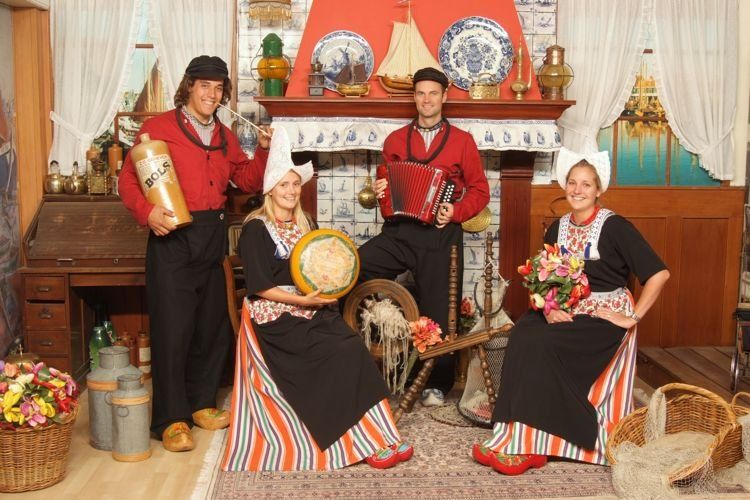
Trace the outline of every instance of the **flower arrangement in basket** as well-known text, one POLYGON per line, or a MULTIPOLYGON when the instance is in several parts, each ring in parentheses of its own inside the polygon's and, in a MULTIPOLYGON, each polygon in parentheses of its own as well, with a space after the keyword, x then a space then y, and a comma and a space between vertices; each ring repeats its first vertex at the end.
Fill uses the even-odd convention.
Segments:
POLYGON ((543 310, 545 314, 549 314, 551 310, 563 310, 569 313, 573 305, 590 294, 590 288, 588 279, 584 272, 584 260, 571 254, 556 243, 553 245, 545 244, 543 249, 537 255, 530 259, 523 265, 518 267, 518 271, 523 277, 522 285, 530 290, 530 307, 535 310, 543 310))
POLYGON ((0 360, 0 492, 18 492, 43 488, 60 481, 64 476, 72 433, 72 428, 78 409, 77 401, 78 388, 71 376, 41 363, 22 362, 18 363, 6 363, 0 360))

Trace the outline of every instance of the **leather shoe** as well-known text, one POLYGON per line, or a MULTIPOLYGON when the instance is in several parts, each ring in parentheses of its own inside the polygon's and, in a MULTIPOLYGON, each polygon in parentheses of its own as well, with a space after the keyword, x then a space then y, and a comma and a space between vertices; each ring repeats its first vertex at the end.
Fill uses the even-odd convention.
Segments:
POLYGON ((192 413, 193 422, 200 428, 208 430, 216 430, 228 427, 229 423, 229 412, 225 410, 221 410, 214 408, 205 408, 192 413))
POLYGON ((162 432, 162 444, 166 450, 174 452, 189 451, 194 448, 194 443, 189 426, 184 422, 180 421, 170 425, 162 432))

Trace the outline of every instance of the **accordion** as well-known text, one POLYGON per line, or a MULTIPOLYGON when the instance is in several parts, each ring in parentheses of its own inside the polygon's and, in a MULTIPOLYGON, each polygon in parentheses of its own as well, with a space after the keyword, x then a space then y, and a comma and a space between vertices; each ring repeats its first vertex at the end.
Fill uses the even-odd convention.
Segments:
POLYGON ((440 169, 424 164, 412 162, 391 162, 393 163, 378 165, 376 174, 378 179, 385 178, 388 183, 383 197, 378 200, 382 216, 387 219, 396 216, 401 216, 416 219, 427 224, 434 224, 439 204, 451 201, 455 185, 448 178, 448 174, 440 169))

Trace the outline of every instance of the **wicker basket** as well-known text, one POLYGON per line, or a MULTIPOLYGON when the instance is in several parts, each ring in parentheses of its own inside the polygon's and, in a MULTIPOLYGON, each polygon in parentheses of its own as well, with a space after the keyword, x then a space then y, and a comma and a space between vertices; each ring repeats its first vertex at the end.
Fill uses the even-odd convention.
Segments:
MULTIPOLYGON (((687 384, 674 383, 658 388, 667 395, 671 391, 682 391, 682 394, 667 400, 666 434, 672 434, 685 431, 703 432, 716 436, 703 457, 673 473, 670 477, 671 484, 689 485, 695 477, 699 477, 706 467, 712 464, 714 470, 734 465, 731 461, 735 452, 734 448, 724 444, 727 436, 738 428, 735 415, 729 403, 714 393, 705 389, 687 384)), ((611 464, 617 463, 612 454, 615 448, 625 442, 630 442, 639 447, 645 445, 644 431, 648 408, 644 407, 633 412, 621 420, 609 435, 606 451, 606 456, 611 464)))
POLYGON ((68 418, 64 423, 51 425, 40 429, 26 428, 18 430, 0 430, 0 492, 19 492, 42 489, 61 481, 65 475, 73 428, 78 411, 77 404, 68 418))
MULTIPOLYGON (((714 469, 719 469, 732 467, 744 458, 743 452, 742 435, 742 427, 739 425, 728 434, 717 450, 720 454, 721 460, 720 465, 714 464, 714 469)), ((744 392, 738 392, 732 400, 731 405, 733 411, 736 417, 741 417, 750 413, 750 407, 739 404, 738 399, 743 397, 750 401, 750 393, 744 392)))

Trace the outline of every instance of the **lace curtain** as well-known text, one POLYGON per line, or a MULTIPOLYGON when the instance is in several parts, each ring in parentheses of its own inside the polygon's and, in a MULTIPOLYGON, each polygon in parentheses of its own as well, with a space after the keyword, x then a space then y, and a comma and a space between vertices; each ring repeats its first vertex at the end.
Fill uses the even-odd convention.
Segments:
POLYGON ((54 92, 54 109, 51 114, 54 137, 49 159, 59 161, 62 174, 69 175, 72 171, 74 160, 85 167, 85 152, 90 146, 92 141, 109 127, 120 103, 123 89, 128 78, 140 19, 141 0, 53 0, 50 7, 51 39, 53 60, 54 92))
POLYGON ((576 101, 576 105, 566 110, 558 121, 562 131, 563 144, 569 149, 584 154, 598 151, 597 136, 600 129, 609 126, 619 117, 632 90, 639 62, 645 46, 645 35, 644 24, 650 4, 650 0, 621 0, 613 1, 591 0, 558 0, 558 43, 566 49, 565 58, 575 72, 574 81, 567 90, 566 98, 576 101))
POLYGON ((672 131, 688 151, 699 155, 701 165, 715 179, 730 180, 734 177, 734 157, 732 137, 737 99, 738 39, 739 6, 737 0, 659 0, 654 2, 654 55, 656 62, 655 76, 658 93, 672 131))
MULTIPOLYGON (((234 62, 231 57, 235 2, 231 0, 217 0, 209 2, 202 0, 147 0, 149 4, 150 22, 149 26, 160 68, 166 84, 168 100, 171 107, 174 94, 184 74, 185 69, 192 58, 204 54, 219 57, 226 61, 231 71, 234 62)), ((219 115, 224 123, 230 122, 229 114, 221 109, 219 115)))

